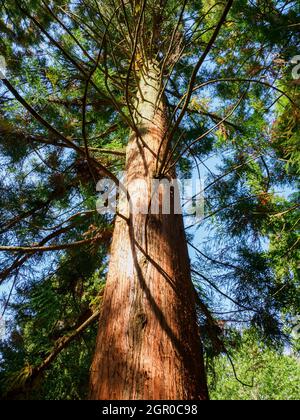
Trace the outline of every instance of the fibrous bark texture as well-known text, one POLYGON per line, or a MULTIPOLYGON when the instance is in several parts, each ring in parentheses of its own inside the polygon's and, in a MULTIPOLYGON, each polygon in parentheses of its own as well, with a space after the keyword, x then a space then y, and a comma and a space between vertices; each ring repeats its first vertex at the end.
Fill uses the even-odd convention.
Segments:
POLYGON ((150 210, 155 199, 161 211, 163 199, 171 195, 171 199, 177 200, 177 194, 164 183, 160 186, 158 195, 154 196, 151 186, 157 170, 157 156, 166 152, 164 137, 167 119, 163 98, 159 98, 159 74, 154 65, 150 65, 147 72, 141 77, 140 88, 137 98, 135 118, 137 127, 140 134, 132 133, 127 149, 126 184, 131 201, 129 211, 121 206, 119 212, 123 215, 117 217, 111 248, 110 261, 106 288, 102 303, 98 335, 94 358, 91 369, 90 392, 90 399, 103 400, 127 400, 156 399, 177 400, 208 399, 201 343, 197 324, 193 286, 191 281, 190 266, 182 216, 173 210, 179 203, 172 204, 170 214, 164 214, 150 210), (144 191, 147 186, 149 194, 144 191))

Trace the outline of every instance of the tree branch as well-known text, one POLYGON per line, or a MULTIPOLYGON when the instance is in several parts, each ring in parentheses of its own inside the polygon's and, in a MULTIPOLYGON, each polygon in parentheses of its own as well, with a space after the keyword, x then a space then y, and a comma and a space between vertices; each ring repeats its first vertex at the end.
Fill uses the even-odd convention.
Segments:
MULTIPOLYGON (((206 58, 210 52, 218 36, 220 31, 233 4, 233 0, 228 0, 224 10, 211 38, 206 47, 202 55, 198 61, 194 69, 190 80, 189 85, 187 92, 185 96, 185 101, 179 116, 176 121, 167 139, 168 145, 171 143, 173 137, 185 115, 191 98, 198 73, 200 69, 206 58)), ((161 166, 159 170, 159 175, 161 175, 163 169, 167 158, 167 152, 166 152, 161 162, 161 166)), ((158 154, 159 156, 164 140, 161 143, 160 148, 158 154)), ((169 147, 165 148, 168 152, 169 147)), ((168 133, 169 127, 167 131, 168 133)))
POLYGON ((66 347, 79 336, 91 325, 98 319, 101 310, 96 310, 92 315, 70 334, 60 338, 55 342, 53 350, 51 352, 44 360, 40 365, 35 367, 27 366, 17 373, 17 375, 22 376, 23 380, 21 386, 17 384, 10 387, 8 382, 8 388, 4 395, 4 399, 9 399, 15 396, 23 393, 34 385, 35 380, 41 376, 50 366, 51 364, 66 347), (26 378, 24 382, 24 375, 26 378))
MULTIPOLYGON (((85 153, 84 149, 78 146, 58 131, 33 109, 27 102, 16 90, 10 83, 7 79, 3 79, 2 81, 12 94, 36 120, 51 132, 58 138, 63 141, 64 144, 78 152, 80 155, 85 157, 85 153)), ((110 178, 118 185, 118 180, 116 176, 97 160, 92 158, 93 163, 100 168, 101 171, 110 178)))
POLYGON ((82 240, 71 243, 46 246, 32 245, 34 246, 1 246, 0 244, 0 251, 7 252, 15 252, 30 253, 56 251, 74 248, 102 240, 105 236, 101 234, 99 234, 92 238, 82 240))

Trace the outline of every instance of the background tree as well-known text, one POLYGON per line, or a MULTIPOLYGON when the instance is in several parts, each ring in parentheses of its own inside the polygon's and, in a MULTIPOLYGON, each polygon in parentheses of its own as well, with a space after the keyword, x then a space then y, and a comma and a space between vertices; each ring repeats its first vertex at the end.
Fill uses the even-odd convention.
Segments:
POLYGON ((212 387, 210 393, 212 399, 221 400, 299 400, 299 383, 300 367, 299 360, 294 355, 278 353, 268 348, 255 337, 251 331, 245 331, 239 345, 232 353, 236 368, 235 373, 242 383, 238 381, 234 375, 231 364, 226 357, 222 356, 216 360, 214 373, 211 377, 211 383, 212 387))

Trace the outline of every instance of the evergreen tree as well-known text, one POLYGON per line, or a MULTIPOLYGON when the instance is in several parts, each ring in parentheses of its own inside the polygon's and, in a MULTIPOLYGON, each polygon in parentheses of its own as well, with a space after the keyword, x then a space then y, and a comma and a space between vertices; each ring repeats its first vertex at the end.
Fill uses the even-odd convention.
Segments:
POLYGON ((241 338, 239 345, 232 353, 233 358, 236 368, 234 373, 231 365, 226 357, 222 356, 217 359, 214 368, 214 373, 211 377, 211 398, 217 400, 298 400, 300 389, 300 367, 299 360, 293 354, 284 354, 272 350, 259 341, 253 332, 249 331, 244 332, 241 338))
POLYGON ((81 0, 75 3, 67 1, 2 0, 0 20, 0 52, 7 61, 7 73, 0 87, 1 223, 1 262, 0 281, 7 286, 3 298, 5 314, 10 314, 8 337, 2 347, 3 361, 1 365, 3 395, 7 398, 86 398, 88 369, 94 349, 89 388, 89 399, 208 399, 204 362, 221 353, 230 357, 232 342, 224 337, 223 324, 251 325, 264 343, 279 347, 288 340, 294 317, 299 311, 299 115, 298 81, 293 79, 291 60, 298 52, 299 5, 293 1, 222 1, 188 2, 140 0, 119 1, 81 0), (177 213, 176 180, 194 175, 196 170, 207 170, 205 218, 184 224, 182 215, 177 213), (119 207, 115 216, 99 214, 96 209, 96 185, 99 180, 109 179, 118 186, 120 173, 125 170, 128 179, 119 188, 130 202, 130 208, 119 207), (136 186, 136 179, 142 180, 149 190, 153 179, 160 181, 157 214, 151 213, 152 199, 136 186), (173 201, 169 215, 161 211, 163 200, 171 196, 173 201), (199 259, 191 268, 188 254, 188 243, 199 259), (99 331, 95 347, 94 321, 99 318, 99 331), (198 247, 198 227, 205 237, 198 247), (173 182, 173 190, 166 187, 166 180, 173 182), (143 214, 134 211, 142 207, 148 210, 143 214))

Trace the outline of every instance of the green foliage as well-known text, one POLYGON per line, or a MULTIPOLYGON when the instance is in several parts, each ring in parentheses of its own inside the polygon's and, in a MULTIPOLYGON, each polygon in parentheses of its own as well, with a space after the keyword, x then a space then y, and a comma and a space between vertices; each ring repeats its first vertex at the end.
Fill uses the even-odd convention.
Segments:
POLYGON ((226 356, 219 356, 215 362, 214 373, 210 378, 211 396, 212 400, 298 400, 300 392, 300 363, 298 358, 292 355, 280 354, 266 347, 253 336, 250 331, 243 334, 243 338, 240 346, 232 352, 232 360, 235 366, 237 380, 234 374, 231 364, 226 356), (238 380, 242 381, 244 385, 240 382, 238 380))
POLYGON ((61 352, 51 365, 51 368, 35 378, 33 383, 29 381, 34 370, 40 366, 53 350, 61 337, 66 337, 90 317, 93 312, 99 308, 104 284, 104 268, 98 269, 101 259, 99 251, 95 254, 86 249, 79 253, 75 252, 61 258, 59 262, 59 269, 52 275, 37 283, 27 284, 18 290, 18 300, 11 304, 14 314, 14 321, 10 321, 10 337, 8 341, 1 344, 1 352, 4 358, 0 363, 2 393, 28 399, 81 399, 86 397, 89 365, 94 347, 96 328, 94 324, 77 337, 66 349, 61 352), (15 389, 20 390, 15 395, 15 389))

